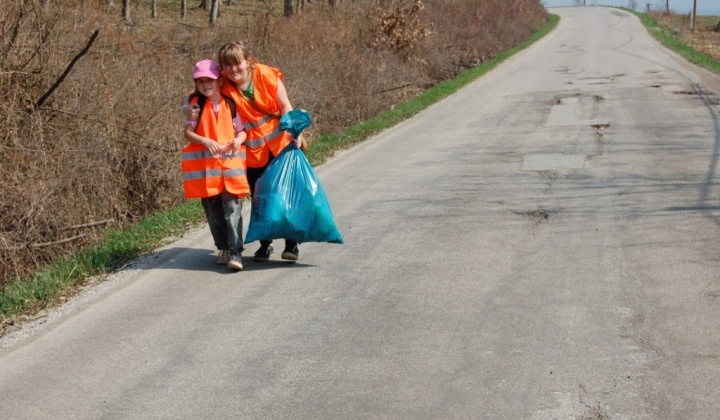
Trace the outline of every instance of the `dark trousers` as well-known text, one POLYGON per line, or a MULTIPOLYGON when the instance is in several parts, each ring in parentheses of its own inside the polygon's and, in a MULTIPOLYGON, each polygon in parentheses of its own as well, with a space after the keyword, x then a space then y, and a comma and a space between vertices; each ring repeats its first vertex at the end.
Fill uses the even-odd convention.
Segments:
POLYGON ((221 194, 201 199, 202 203, 213 239, 218 250, 228 250, 234 255, 241 255, 243 248, 243 231, 242 208, 242 199, 235 195, 224 190, 221 194))

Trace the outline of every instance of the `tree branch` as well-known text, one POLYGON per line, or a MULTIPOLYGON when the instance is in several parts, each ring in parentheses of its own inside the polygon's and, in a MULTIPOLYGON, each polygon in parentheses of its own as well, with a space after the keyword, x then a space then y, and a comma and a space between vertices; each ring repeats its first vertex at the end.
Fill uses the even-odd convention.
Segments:
POLYGON ((82 224, 72 226, 61 229, 64 230, 70 230, 96 226, 109 224, 114 222, 114 219, 110 218, 110 219, 82 224))
POLYGON ((40 107, 49 97, 54 91, 64 80, 69 73, 77 62, 89 49, 99 33, 100 29, 96 29, 85 48, 76 56, 73 59, 60 77, 56 81, 51 87, 40 99, 34 106, 34 111, 38 111, 40 107))
MULTIPOLYGON (((44 107, 43 110, 49 110, 61 113, 72 116, 78 118, 90 121, 119 129, 145 140, 150 141, 147 137, 128 128, 120 126, 99 120, 83 116, 59 109, 50 107, 44 107)), ((116 139, 118 141, 122 143, 146 148, 166 152, 175 152, 175 150, 166 149, 160 147, 142 144, 134 143, 128 140, 116 139)))
POLYGON ((86 234, 82 234, 71 237, 52 242, 42 243, 36 243, 30 242, 23 246, 13 247, 0 248, 1 250, 10 251, 15 251, 25 249, 46 247, 59 244, 70 242, 81 238, 87 236, 86 234))
POLYGON ((18 36, 19 31, 23 20, 25 16, 25 10, 22 6, 20 8, 18 19, 13 29, 12 34, 10 37, 10 41, 4 46, 2 53, 6 58, 10 51, 13 47, 18 36))

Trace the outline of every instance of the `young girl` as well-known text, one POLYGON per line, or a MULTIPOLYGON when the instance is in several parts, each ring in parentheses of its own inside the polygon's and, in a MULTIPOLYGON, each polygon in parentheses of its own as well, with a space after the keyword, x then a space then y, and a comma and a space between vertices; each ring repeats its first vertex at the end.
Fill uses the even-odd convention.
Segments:
POLYGON ((202 60, 195 65, 193 76, 196 88, 190 103, 200 106, 199 119, 185 122, 184 138, 191 143, 182 150, 182 159, 183 181, 186 198, 200 198, 202 203, 215 244, 219 252, 216 260, 216 264, 227 264, 230 268, 239 270, 243 268, 241 254, 243 249, 242 228, 242 197, 250 192, 246 173, 245 150, 244 143, 247 137, 232 100, 223 96, 221 90, 220 68, 213 60, 202 60))

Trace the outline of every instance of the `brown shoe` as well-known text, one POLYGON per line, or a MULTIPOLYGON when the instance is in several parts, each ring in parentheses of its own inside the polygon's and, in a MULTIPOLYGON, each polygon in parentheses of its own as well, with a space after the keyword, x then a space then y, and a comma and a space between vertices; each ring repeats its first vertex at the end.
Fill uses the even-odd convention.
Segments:
POLYGON ((243 268, 242 259, 240 255, 232 255, 229 260, 227 264, 228 267, 232 269, 238 270, 242 270, 243 268))
POLYGON ((218 254, 216 258, 216 264, 221 265, 227 265, 230 260, 231 255, 228 250, 219 250, 218 254))

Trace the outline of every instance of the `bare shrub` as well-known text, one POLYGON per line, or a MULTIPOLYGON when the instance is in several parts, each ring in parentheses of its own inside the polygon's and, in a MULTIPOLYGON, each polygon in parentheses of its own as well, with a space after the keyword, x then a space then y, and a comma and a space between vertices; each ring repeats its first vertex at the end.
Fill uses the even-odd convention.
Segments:
POLYGON ((431 24, 423 20, 420 14, 424 8, 422 0, 415 0, 412 4, 402 3, 395 7, 391 1, 381 2, 376 11, 371 16, 372 23, 370 27, 373 37, 370 44, 374 48, 386 48, 392 51, 406 55, 418 49, 420 41, 432 33, 431 24))
POLYGON ((343 2, 334 8, 322 3, 308 3, 302 13, 290 19, 282 17, 282 2, 225 5, 214 29, 207 28, 207 12, 191 7, 183 21, 177 4, 158 1, 158 18, 150 20, 149 13, 134 13, 132 26, 125 23, 118 8, 87 1, 37 2, 0 0, 0 268, 0 283, 25 276, 40 265, 98 239, 98 227, 132 222, 183 201, 179 153, 183 145, 180 99, 192 86, 191 74, 193 63, 204 58, 215 58, 219 46, 234 39, 248 42, 259 61, 281 68, 293 106, 310 110, 314 122, 307 133, 311 143, 319 134, 339 132, 344 127, 373 117, 394 105, 522 41, 549 18, 539 0, 448 0, 443 2, 387 4, 379 15, 375 4, 343 2), (98 27, 101 32, 86 55, 80 58, 60 85, 36 112, 33 108, 83 48, 98 27))
POLYGON ((76 8, 55 4, 29 13, 29 3, 6 2, 15 21, 9 21, 14 37, 3 40, 2 87, 3 96, 0 105, 2 144, 0 151, 2 182, 0 189, 0 255, 3 283, 15 276, 23 276, 38 265, 94 240, 96 231, 71 227, 98 221, 131 222, 154 211, 177 203, 181 199, 176 166, 179 140, 169 128, 168 122, 178 122, 177 105, 181 91, 168 89, 168 78, 186 78, 186 66, 177 67, 173 51, 161 42, 139 43, 140 36, 124 25, 107 25, 90 52, 78 62, 61 85, 37 111, 33 111, 34 105, 64 70, 72 58, 85 46, 97 23, 105 20, 104 14, 90 6, 76 8), (38 35, 37 26, 63 36, 38 35))
POLYGON ((455 76, 462 70, 478 65, 492 58, 500 52, 512 47, 536 31, 548 18, 547 12, 540 2, 529 0, 487 0, 483 1, 447 1, 432 3, 433 12, 430 19, 434 27, 441 29, 423 42, 422 50, 426 53, 424 57, 428 66, 426 71, 435 81, 444 80, 455 76))
POLYGON ((281 37, 283 32, 290 31, 295 35, 269 49, 263 50, 261 60, 282 69, 285 75, 289 94, 294 106, 311 110, 314 122, 309 131, 309 139, 311 143, 314 133, 330 133, 339 131, 346 126, 372 117, 407 97, 407 86, 414 86, 418 78, 418 66, 405 62, 404 56, 386 50, 376 51, 357 36, 364 28, 364 20, 359 23, 356 15, 337 12, 325 5, 313 9, 314 13, 307 13, 300 19, 295 19, 282 25, 271 25, 278 28, 276 35, 281 37))

